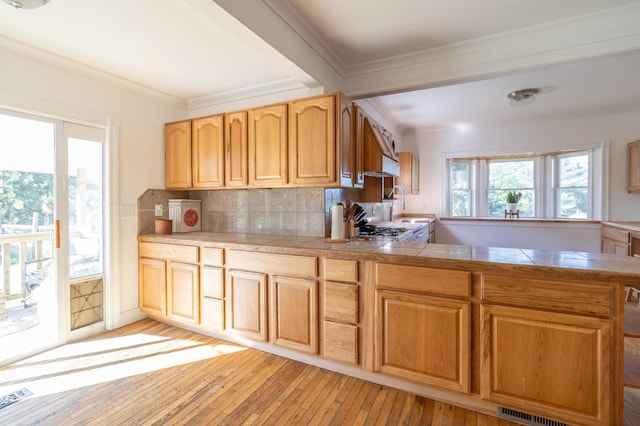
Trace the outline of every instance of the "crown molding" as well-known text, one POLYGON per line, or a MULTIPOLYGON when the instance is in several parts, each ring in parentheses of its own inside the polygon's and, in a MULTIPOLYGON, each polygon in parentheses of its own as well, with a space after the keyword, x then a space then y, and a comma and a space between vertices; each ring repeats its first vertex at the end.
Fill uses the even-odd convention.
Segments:
MULTIPOLYGON (((525 69, 633 50, 640 49, 640 3, 609 8, 601 11, 473 39, 462 42, 368 62, 348 63, 349 58, 342 58, 329 47, 287 0, 255 0, 278 18, 270 28, 270 32, 282 32, 296 38, 309 49, 302 54, 295 50, 289 54, 290 59, 312 73, 320 60, 339 75, 341 82, 337 89, 354 98, 437 86, 499 75, 525 69), (309 50, 316 59, 310 59, 309 50)), ((236 11, 238 19, 243 19, 241 11, 236 11)))
POLYGON ((187 110, 191 110, 229 103, 261 96, 290 91, 304 89, 312 89, 319 86, 306 85, 293 78, 289 78, 270 82, 219 92, 209 95, 187 100, 187 110))

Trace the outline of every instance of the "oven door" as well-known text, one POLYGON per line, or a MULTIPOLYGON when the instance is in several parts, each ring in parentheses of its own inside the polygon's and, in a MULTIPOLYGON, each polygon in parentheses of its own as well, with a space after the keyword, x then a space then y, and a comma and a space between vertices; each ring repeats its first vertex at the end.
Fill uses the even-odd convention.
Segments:
POLYGON ((428 241, 429 234, 429 230, 428 226, 421 226, 414 229, 413 234, 413 235, 410 240, 411 242, 422 243, 427 243, 428 241))

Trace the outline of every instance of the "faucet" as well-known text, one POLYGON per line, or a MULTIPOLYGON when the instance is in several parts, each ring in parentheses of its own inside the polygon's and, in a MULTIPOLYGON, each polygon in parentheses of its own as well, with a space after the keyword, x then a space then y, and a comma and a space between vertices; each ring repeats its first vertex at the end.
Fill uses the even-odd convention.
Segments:
POLYGON ((405 193, 403 187, 399 185, 394 185, 392 189, 393 190, 396 188, 400 189, 401 193, 401 197, 402 207, 403 210, 406 209, 405 197, 405 193))

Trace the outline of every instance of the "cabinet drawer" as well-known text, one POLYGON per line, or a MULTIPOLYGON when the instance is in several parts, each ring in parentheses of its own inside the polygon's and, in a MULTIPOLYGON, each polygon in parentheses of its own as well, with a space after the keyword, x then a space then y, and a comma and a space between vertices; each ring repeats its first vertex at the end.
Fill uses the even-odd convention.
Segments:
POLYGON ((325 279, 334 281, 353 282, 358 282, 358 261, 352 261, 332 259, 325 259, 324 263, 325 271, 324 270, 325 279))
POLYGON ((325 319, 341 322, 357 324, 358 320, 358 286, 354 284, 349 284, 325 282, 325 294, 324 301, 325 309, 324 311, 325 319))
POLYGON ((201 303, 201 325, 208 329, 216 331, 224 331, 224 301, 207 297, 203 297, 201 303))
POLYGON ((206 247, 201 247, 201 260, 204 265, 215 266, 223 266, 224 264, 223 249, 206 247))
POLYGON ((358 326, 343 324, 326 321, 324 323, 324 350, 325 358, 328 359, 351 364, 358 365, 358 326))
POLYGON ((601 237, 606 238, 616 241, 628 244, 630 240, 630 232, 628 231, 607 226, 602 226, 601 237))
POLYGON ((275 275, 281 275, 305 277, 318 277, 318 260, 316 257, 263 253, 237 250, 228 250, 227 255, 227 266, 228 268, 267 273, 275 275))
POLYGON ((224 299, 224 272, 222 268, 210 267, 203 266, 201 269, 201 293, 203 297, 208 297, 220 299, 224 299))
POLYGON ((609 317, 612 312, 611 302, 613 299, 612 288, 557 281, 541 280, 507 277, 509 276, 482 275, 482 283, 481 298, 483 303, 487 302, 510 305, 517 305, 529 308, 539 308, 570 313, 596 315, 603 317, 609 317))
POLYGON ((139 257, 155 258, 185 263, 198 263, 198 247, 194 246, 187 246, 159 243, 143 242, 139 242, 139 257))
POLYGON ((404 290, 409 290, 432 293, 443 295, 467 297, 471 296, 471 277, 470 272, 396 265, 380 263, 376 265, 377 273, 376 286, 404 290))

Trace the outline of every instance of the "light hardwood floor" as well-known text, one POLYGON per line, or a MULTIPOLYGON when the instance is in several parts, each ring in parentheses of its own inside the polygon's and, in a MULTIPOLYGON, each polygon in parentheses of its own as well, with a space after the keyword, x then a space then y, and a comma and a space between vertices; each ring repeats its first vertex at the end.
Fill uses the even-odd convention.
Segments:
POLYGON ((61 347, 0 369, 0 396, 24 387, 34 394, 0 410, 0 425, 152 425, 171 424, 216 425, 267 424, 336 425, 411 424, 434 425, 515 425, 507 421, 476 413, 409 393, 346 376, 150 320, 144 320, 93 338, 61 347))

